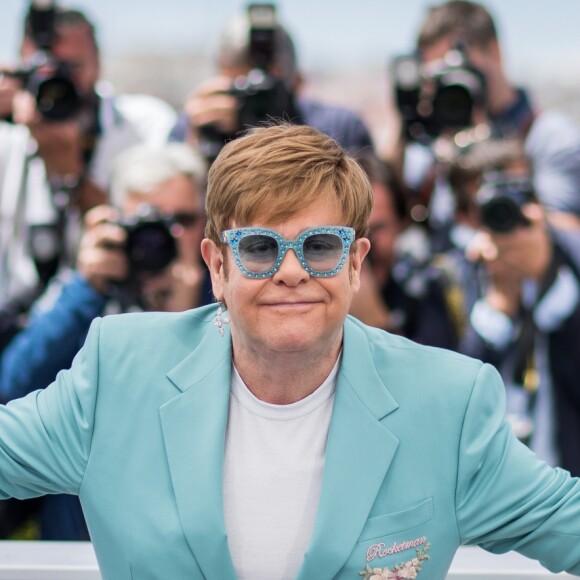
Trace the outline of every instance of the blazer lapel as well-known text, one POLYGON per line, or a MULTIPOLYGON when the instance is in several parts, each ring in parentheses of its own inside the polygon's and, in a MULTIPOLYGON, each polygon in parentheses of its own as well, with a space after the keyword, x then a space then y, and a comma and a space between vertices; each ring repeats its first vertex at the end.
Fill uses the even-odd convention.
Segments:
POLYGON ((228 332, 222 339, 214 327, 210 326, 196 349, 166 375, 182 393, 160 407, 160 412, 165 445, 178 512, 187 541, 205 577, 212 578, 235 579, 235 572, 227 542, 223 505, 223 488, 222 481, 225 435, 228 414, 231 367, 231 340, 228 332))
POLYGON ((398 446, 398 440, 379 420, 399 407, 376 372, 368 344, 368 338, 361 328, 347 319, 345 326, 342 363, 337 383, 336 395, 328 440, 321 496, 311 542, 298 576, 299 580, 334 577, 346 561, 360 535, 398 446))

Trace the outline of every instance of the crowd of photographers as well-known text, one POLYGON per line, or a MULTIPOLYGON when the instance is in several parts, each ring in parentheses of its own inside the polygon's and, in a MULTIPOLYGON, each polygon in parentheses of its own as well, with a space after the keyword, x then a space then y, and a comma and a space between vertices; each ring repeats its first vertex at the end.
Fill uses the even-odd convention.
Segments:
MULTIPOLYGON (((580 128, 560 113, 535 109, 530 95, 507 79, 493 19, 482 4, 453 0, 427 10, 413 53, 392 60, 391 79, 401 122, 399 143, 391 159, 379 159, 365 124, 353 111, 305 99, 292 39, 276 19, 275 5, 255 3, 229 23, 221 37, 215 75, 196 87, 179 113, 151 95, 118 95, 99 79, 99 51, 94 27, 83 13, 52 4, 32 2, 24 22, 20 68, 3 70, 0 85, 0 403, 47 386, 80 348, 93 318, 115 312, 146 310, 180 311, 212 302, 211 287, 198 251, 203 232, 203 197, 206 172, 225 142, 239 136, 248 127, 278 119, 314 126, 337 140, 359 159, 373 187, 375 202, 369 225, 372 248, 361 275, 362 285, 350 312, 365 322, 422 343, 457 350, 496 365, 505 380, 509 418, 516 434, 545 460, 580 475, 580 282, 580 128)), ((89 539, 78 500, 65 496, 37 500, 0 502, 0 538, 32 536, 57 540, 89 539)))

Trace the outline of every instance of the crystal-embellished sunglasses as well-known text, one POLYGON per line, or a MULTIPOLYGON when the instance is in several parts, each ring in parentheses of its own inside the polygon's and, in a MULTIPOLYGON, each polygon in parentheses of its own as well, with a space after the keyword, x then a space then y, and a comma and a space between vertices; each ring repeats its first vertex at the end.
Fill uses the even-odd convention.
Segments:
POLYGON ((346 262, 349 249, 355 238, 355 229, 343 226, 322 226, 305 230, 292 240, 288 240, 273 229, 245 227, 223 231, 221 235, 221 241, 228 244, 232 251, 235 262, 243 275, 250 278, 267 278, 273 276, 279 269, 288 250, 292 249, 306 272, 313 277, 332 277, 339 273, 346 262))

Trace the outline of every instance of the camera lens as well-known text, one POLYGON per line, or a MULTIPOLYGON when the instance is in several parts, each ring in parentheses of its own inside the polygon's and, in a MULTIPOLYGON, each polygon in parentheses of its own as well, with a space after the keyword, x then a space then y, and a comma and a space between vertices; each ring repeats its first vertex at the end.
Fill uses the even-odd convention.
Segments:
POLYGON ((439 89, 434 99, 433 106, 433 116, 440 128, 443 129, 464 128, 469 126, 472 122, 473 99, 471 94, 465 86, 459 85, 449 85, 439 89))
POLYGON ((162 222, 146 222, 136 225, 129 233, 127 243, 126 252, 131 264, 131 268, 133 272, 149 272, 153 273, 158 272, 166 268, 177 256, 177 252, 175 240, 172 235, 166 224, 162 222))
POLYGON ((62 121, 70 118, 77 114, 80 107, 80 99, 73 83, 69 79, 59 76, 52 76, 43 78, 39 75, 38 77, 31 79, 29 89, 35 96, 38 109, 42 116, 49 120, 58 121, 62 121))
POLYGON ((518 203, 509 197, 497 197, 490 199, 482 205, 481 209, 482 215, 482 223, 492 231, 500 233, 506 233, 513 230, 522 223, 523 217, 518 203))

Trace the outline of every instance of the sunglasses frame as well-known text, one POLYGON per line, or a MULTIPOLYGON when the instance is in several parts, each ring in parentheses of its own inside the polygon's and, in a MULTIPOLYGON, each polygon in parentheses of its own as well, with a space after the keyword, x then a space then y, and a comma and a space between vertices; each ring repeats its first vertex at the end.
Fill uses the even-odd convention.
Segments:
POLYGON ((355 228, 344 226, 320 226, 303 230, 296 238, 288 240, 275 230, 264 228, 242 227, 223 231, 220 235, 221 241, 230 247, 237 267, 246 278, 262 279, 272 277, 279 269, 288 250, 293 250, 303 268, 310 276, 323 278, 337 275, 341 270, 346 262, 351 245, 355 239, 355 228), (263 235, 273 237, 278 243, 278 255, 274 264, 268 271, 258 273, 250 271, 243 265, 239 253, 239 244, 242 239, 251 235, 263 235), (303 252, 303 244, 306 239, 318 234, 334 234, 342 241, 343 250, 338 263, 332 270, 322 271, 314 270, 308 265, 303 252))

